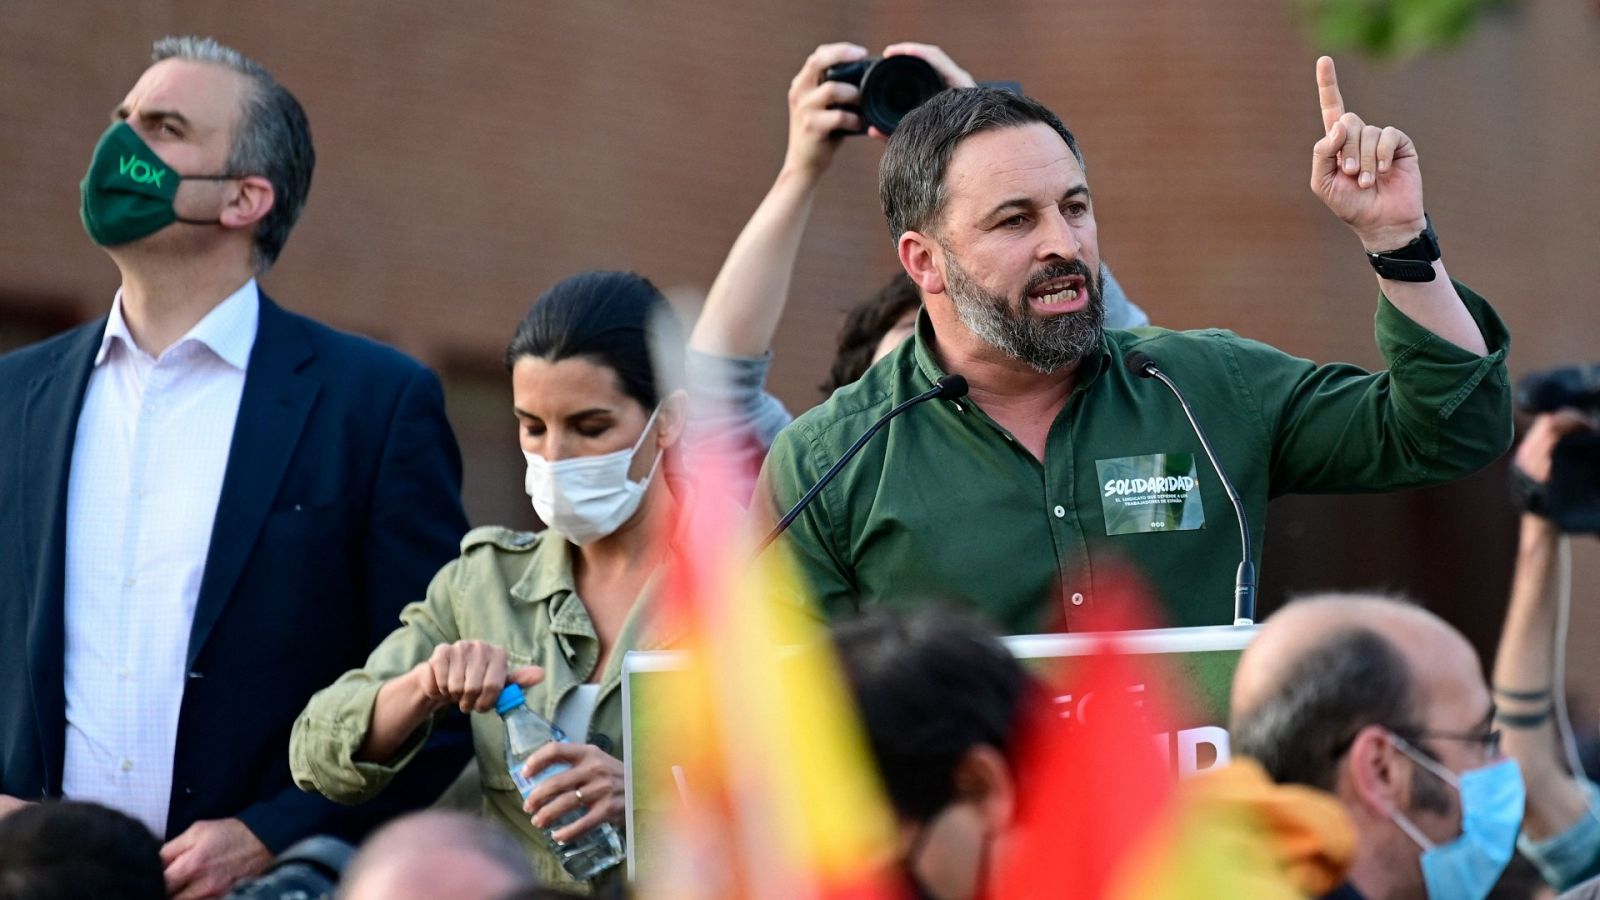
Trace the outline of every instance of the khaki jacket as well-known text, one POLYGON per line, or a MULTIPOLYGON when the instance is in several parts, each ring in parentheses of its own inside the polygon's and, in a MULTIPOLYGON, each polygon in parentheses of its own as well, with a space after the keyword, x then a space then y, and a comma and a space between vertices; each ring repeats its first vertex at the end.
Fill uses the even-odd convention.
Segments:
MULTIPOLYGON (((377 795, 412 758, 431 732, 430 721, 393 760, 383 764, 353 760, 367 733, 378 690, 386 680, 402 675, 431 655, 436 645, 466 639, 486 640, 505 647, 512 668, 533 664, 545 667, 546 679, 525 693, 531 706, 553 720, 559 703, 575 686, 590 681, 599 660, 599 643, 586 608, 574 589, 570 544, 553 533, 521 533, 498 527, 480 527, 466 534, 460 556, 437 572, 424 599, 402 609, 399 627, 372 652, 363 668, 344 673, 335 683, 314 695, 294 725, 290 746, 291 766, 297 785, 343 803, 362 803, 377 795)), ((472 714, 473 741, 484 795, 484 813, 503 822, 524 845, 539 874, 552 883, 571 884, 545 839, 531 824, 503 759, 504 727, 498 715, 472 714)), ((600 689, 587 740, 620 759, 622 755, 621 660, 628 649, 656 649, 664 645, 640 640, 646 602, 637 602, 598 681, 600 689)), ((654 594, 654 577, 642 597, 654 594)))

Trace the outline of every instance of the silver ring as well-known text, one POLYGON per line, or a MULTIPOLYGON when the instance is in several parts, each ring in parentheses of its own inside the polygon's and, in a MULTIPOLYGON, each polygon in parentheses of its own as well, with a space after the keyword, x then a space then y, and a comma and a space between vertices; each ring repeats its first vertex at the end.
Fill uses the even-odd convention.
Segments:
POLYGON ((583 797, 581 789, 576 789, 574 793, 578 801, 581 802, 583 801, 583 797))

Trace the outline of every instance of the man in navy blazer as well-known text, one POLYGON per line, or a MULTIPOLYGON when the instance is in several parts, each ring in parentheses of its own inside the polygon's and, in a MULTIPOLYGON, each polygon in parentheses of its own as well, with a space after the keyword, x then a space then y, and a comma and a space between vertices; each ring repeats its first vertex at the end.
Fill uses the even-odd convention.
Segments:
MULTIPOLYGON (((0 449, 0 815, 26 802, 62 797, 94 800, 128 810, 161 836, 169 889, 175 897, 215 897, 300 837, 325 832, 356 838, 388 812, 425 803, 443 789, 439 766, 368 808, 348 810, 294 788, 287 763, 288 731, 310 695, 362 661, 455 550, 467 526, 459 499, 460 459, 436 376, 400 352, 287 312, 259 292, 254 279, 275 260, 308 194, 314 157, 305 116, 295 99, 254 62, 208 39, 168 38, 156 43, 153 64, 126 97, 98 147, 83 185, 84 226, 118 266, 123 280, 108 317, 0 358, 0 420, 14 430, 0 449)), ((466 742, 430 752, 466 760, 466 742)))

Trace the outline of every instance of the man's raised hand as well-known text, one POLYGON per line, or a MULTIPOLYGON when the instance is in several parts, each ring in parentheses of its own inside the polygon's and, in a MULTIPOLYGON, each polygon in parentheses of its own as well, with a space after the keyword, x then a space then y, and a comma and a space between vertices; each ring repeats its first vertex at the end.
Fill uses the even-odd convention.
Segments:
POLYGON ((1336 215, 1354 230, 1368 251, 1381 252, 1397 249, 1413 240, 1425 227, 1422 185, 1416 149, 1410 138, 1394 127, 1378 128, 1345 109, 1332 58, 1320 57, 1315 68, 1325 136, 1314 144, 1311 189, 1336 215))

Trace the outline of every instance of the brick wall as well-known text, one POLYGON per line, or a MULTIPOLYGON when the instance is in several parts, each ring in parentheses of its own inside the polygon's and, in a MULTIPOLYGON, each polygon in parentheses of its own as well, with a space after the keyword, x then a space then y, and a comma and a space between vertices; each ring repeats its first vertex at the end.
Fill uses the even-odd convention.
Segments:
MULTIPOLYGON (((786 81, 815 43, 846 37, 877 47, 897 38, 940 42, 977 77, 1012 78, 1059 112, 1081 137, 1097 197, 1103 255, 1160 325, 1223 325, 1315 359, 1378 363, 1371 341, 1373 283, 1354 240, 1306 190, 1309 148, 1320 132, 1312 70, 1317 51, 1293 21, 1290 0, 1154 0, 1150 2, 868 2, 432 3, 410 0, 248 3, 61 1, 10 5, 0 40, 0 320, 9 297, 46 298, 74 317, 100 314, 116 285, 115 269, 80 233, 76 186, 107 113, 142 71, 149 40, 167 32, 208 32, 264 61, 308 108, 321 159, 309 208, 266 288, 290 306, 344 327, 376 334, 445 369, 458 394, 475 520, 525 517, 508 414, 496 423, 497 393, 509 402, 496 359, 518 316, 551 281, 587 266, 632 267, 685 296, 703 290, 782 159, 786 81)), ((1520 3, 1496 15, 1457 51, 1389 65, 1341 58, 1341 81, 1354 111, 1405 128, 1420 146, 1432 212, 1453 272, 1492 298, 1517 335, 1514 374, 1565 361, 1600 360, 1600 182, 1591 173, 1600 135, 1600 15, 1588 5, 1520 3)), ((1292 500, 1275 513, 1265 574, 1271 599, 1293 588, 1384 583, 1416 589, 1488 646, 1498 623, 1513 536, 1498 472, 1461 486, 1388 498, 1292 500)), ((880 283, 895 265, 875 204, 876 146, 858 138, 841 152, 816 207, 777 352, 774 389, 797 409, 814 401, 840 311, 880 283)), ((1592 541, 1579 547, 1579 626, 1594 634, 1600 563, 1592 541)))

